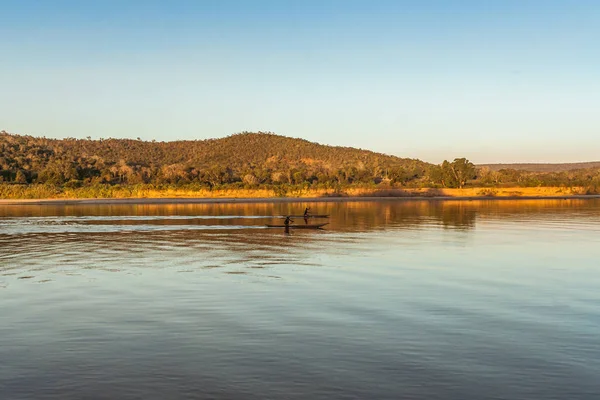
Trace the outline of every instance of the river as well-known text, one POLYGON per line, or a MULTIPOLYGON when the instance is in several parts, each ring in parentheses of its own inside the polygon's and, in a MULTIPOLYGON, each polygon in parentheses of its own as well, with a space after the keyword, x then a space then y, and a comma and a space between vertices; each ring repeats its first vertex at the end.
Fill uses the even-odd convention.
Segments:
POLYGON ((63 205, 0 205, 0 399, 163 399, 172 398, 267 399, 555 399, 584 400, 600 397, 600 200, 381 201, 318 203, 63 205), (314 213, 330 215, 323 230, 267 229, 266 223, 281 223, 284 215, 301 213, 307 205, 314 213))

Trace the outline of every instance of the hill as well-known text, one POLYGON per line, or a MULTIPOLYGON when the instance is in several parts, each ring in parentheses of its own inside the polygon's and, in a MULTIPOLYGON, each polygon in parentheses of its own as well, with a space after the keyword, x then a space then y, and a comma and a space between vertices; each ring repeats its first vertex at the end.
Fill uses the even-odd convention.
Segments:
POLYGON ((600 168, 600 161, 593 162, 567 163, 514 163, 504 164, 500 163, 496 164, 480 164, 479 167, 486 167, 493 171, 498 171, 504 169, 509 169, 532 172, 562 172, 594 168, 600 168))
POLYGON ((162 142, 122 139, 53 139, 11 134, 1 131, 0 136, 0 178, 6 182, 81 185, 93 184, 138 183, 168 184, 197 183, 211 186, 234 183, 251 184, 273 184, 378 182, 382 180, 405 183, 422 177, 429 165, 423 161, 397 157, 355 148, 328 146, 307 141, 268 133, 241 133, 218 139, 162 142))
POLYGON ((126 139, 53 139, 11 134, 0 131, 0 198, 37 198, 66 196, 101 197, 117 197, 155 190, 159 196, 175 188, 193 194, 199 191, 262 190, 277 196, 284 196, 291 191, 309 190, 331 192, 337 195, 352 187, 371 190, 387 190, 391 188, 486 188, 485 193, 496 193, 488 188, 535 187, 584 188, 584 193, 597 193, 600 187, 600 163, 558 164, 491 164, 477 168, 464 157, 435 166, 416 159, 402 158, 360 149, 322 145, 305 140, 261 132, 255 133, 245 132, 218 139, 161 142, 126 139))

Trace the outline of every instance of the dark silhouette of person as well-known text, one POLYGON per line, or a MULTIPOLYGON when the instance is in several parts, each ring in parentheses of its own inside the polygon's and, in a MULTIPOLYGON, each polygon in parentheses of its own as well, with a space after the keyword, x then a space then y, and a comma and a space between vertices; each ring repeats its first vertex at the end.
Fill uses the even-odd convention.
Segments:
POLYGON ((289 234, 289 229, 290 223, 294 222, 291 220, 290 216, 287 216, 284 222, 284 226, 285 226, 284 230, 286 234, 289 234))
POLYGON ((304 218, 307 218, 309 216, 309 212, 310 208, 308 207, 307 207, 304 212, 304 218))

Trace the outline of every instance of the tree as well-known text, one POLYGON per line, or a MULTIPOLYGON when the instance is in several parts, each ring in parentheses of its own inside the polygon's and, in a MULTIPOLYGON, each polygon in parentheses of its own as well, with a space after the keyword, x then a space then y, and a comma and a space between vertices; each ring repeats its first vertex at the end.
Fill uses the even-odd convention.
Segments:
POLYGON ((249 173, 243 176, 243 182, 248 185, 256 185, 259 183, 259 179, 254 175, 250 173, 249 173))
POLYGON ((448 164, 447 165, 456 184, 459 188, 463 188, 467 181, 467 180, 476 178, 476 172, 474 164, 469 161, 465 158, 457 158, 451 163, 447 163, 447 161, 443 162, 448 164))
POLYGON ((15 183, 23 184, 27 183, 27 179, 23 171, 22 170, 18 170, 16 174, 15 181, 15 183))
POLYGON ((445 187, 446 185, 444 178, 444 174, 441 165, 432 165, 429 169, 427 174, 430 182, 435 185, 436 184, 440 184, 445 187))
POLYGON ((467 181, 467 180, 476 178, 476 172, 474 164, 469 161, 465 158, 458 158, 451 162, 446 160, 439 166, 432 166, 429 170, 428 174, 432 183, 441 183, 443 187, 457 188, 463 188, 467 181))

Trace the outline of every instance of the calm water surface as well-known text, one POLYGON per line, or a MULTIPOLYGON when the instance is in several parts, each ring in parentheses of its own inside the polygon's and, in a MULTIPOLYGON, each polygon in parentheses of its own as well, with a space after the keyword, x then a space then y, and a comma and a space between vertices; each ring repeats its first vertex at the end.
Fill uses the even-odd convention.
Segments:
POLYGON ((301 213, 307 204, 120 205, 56 206, 0 206, 0 399, 157 399, 182 398, 266 399, 600 399, 600 200, 428 202, 379 201, 309 204, 315 213, 331 214, 326 230, 285 232, 265 228, 263 224, 283 221, 276 216, 301 213))

